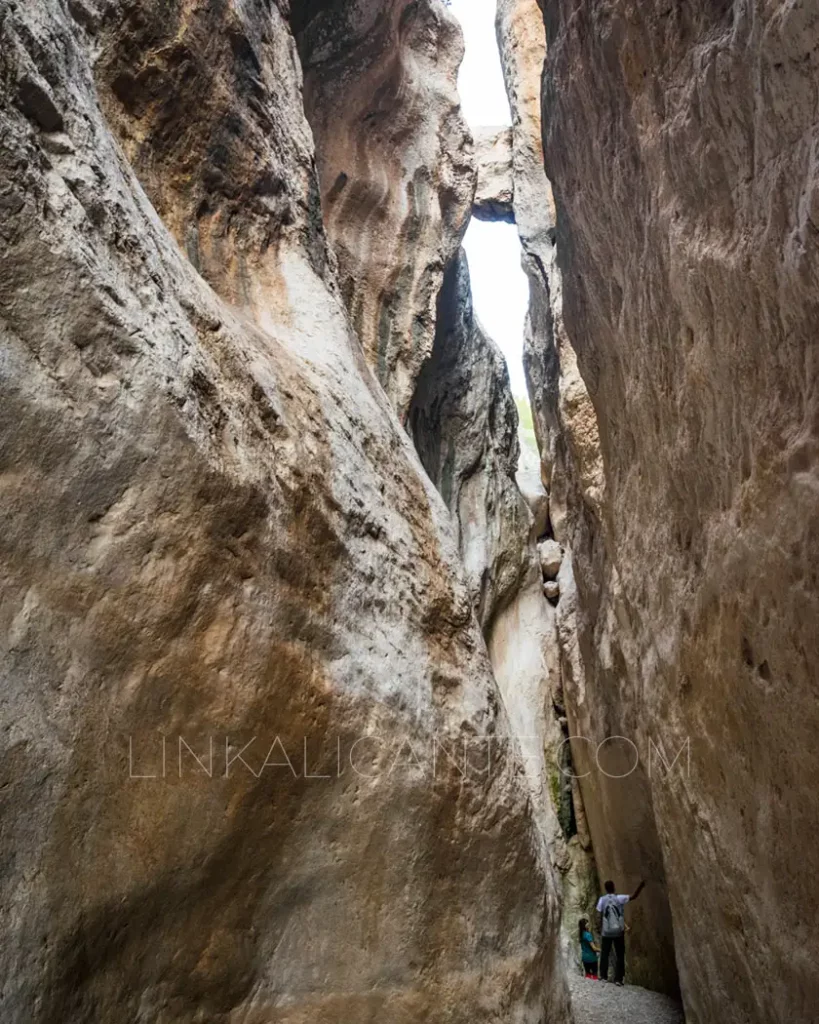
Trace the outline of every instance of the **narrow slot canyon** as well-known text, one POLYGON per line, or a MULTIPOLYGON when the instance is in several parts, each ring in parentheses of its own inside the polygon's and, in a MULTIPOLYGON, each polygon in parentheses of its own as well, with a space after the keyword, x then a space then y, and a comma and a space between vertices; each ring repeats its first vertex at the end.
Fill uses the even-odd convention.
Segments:
POLYGON ((819 625, 819 10, 806 0, 604 0, 0 0, 0 699, 1 1021, 28 1024, 813 1024, 819 991, 811 871, 816 858, 819 625))

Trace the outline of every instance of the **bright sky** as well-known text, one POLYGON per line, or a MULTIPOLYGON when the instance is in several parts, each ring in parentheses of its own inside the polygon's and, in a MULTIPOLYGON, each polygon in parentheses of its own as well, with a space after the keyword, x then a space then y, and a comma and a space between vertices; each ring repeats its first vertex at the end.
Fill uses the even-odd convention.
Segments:
POLYGON ((496 0, 452 0, 451 9, 463 28, 466 50, 459 77, 459 88, 463 109, 468 122, 473 126, 486 125, 506 125, 511 123, 511 116, 504 84, 494 25, 496 9, 496 0))
POLYGON ((474 307, 482 325, 503 351, 509 370, 513 395, 527 397, 527 392, 522 362, 523 332, 529 298, 528 281, 520 266, 521 248, 515 225, 482 222, 473 218, 468 228, 464 242, 470 269, 474 307))
MULTIPOLYGON (((528 301, 528 282, 520 264, 521 250, 515 225, 482 222, 472 219, 464 243, 470 266, 474 306, 481 323, 503 351, 509 368, 513 394, 525 397, 527 393, 522 365, 523 330, 528 301)), ((496 0, 452 0, 451 9, 463 27, 466 51, 459 77, 459 91, 465 116, 472 127, 505 125, 512 122, 504 84, 494 25, 496 0)))

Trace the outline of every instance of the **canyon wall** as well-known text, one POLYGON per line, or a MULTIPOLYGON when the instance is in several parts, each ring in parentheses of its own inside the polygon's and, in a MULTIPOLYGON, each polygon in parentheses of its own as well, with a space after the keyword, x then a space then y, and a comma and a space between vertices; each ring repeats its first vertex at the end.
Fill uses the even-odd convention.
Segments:
POLYGON ((446 272, 438 303, 438 324, 432 356, 422 368, 408 421, 423 464, 452 513, 476 613, 482 626, 499 691, 523 755, 523 770, 543 847, 544 858, 565 872, 569 858, 565 842, 579 830, 562 826, 559 809, 561 780, 550 757, 564 740, 554 709, 554 696, 560 684, 555 609, 545 596, 536 538, 545 526, 541 495, 532 495, 530 507, 515 481, 519 457, 518 419, 505 360, 474 314, 466 254, 461 250, 446 272))
MULTIPOLYGON (((327 230, 338 258, 343 297, 368 359, 414 441, 424 466, 450 509, 475 613, 482 627, 499 692, 521 750, 544 862, 566 862, 562 833, 551 800, 558 783, 544 756, 544 749, 556 750, 564 738, 553 710, 551 696, 558 679, 555 609, 545 600, 535 542, 545 513, 541 488, 523 498, 514 478, 518 461, 517 415, 502 355, 474 317, 467 262, 457 247, 471 214, 492 219, 513 220, 510 130, 477 131, 474 150, 454 94, 455 75, 462 53, 459 33, 444 8, 398 1, 388 4, 307 5, 293 13, 305 74, 305 105, 317 142, 318 168, 327 230), (338 89, 352 79, 355 89, 338 89)), ((558 900, 549 896, 550 927, 558 923, 558 900)), ((560 972, 557 960, 549 960, 551 974, 560 972)), ((544 955, 558 956, 554 945, 544 955)))
MULTIPOLYGON (((451 510, 457 529, 461 556, 502 700, 523 753, 523 769, 546 858, 552 863, 562 899, 563 955, 573 959, 577 917, 594 904, 596 885, 590 839, 579 791, 571 778, 571 761, 562 692, 558 637, 558 611, 550 595, 561 560, 559 548, 552 539, 537 545, 548 529, 548 500, 542 488, 534 485, 522 492, 518 483, 519 448, 516 411, 504 358, 474 314, 466 254, 462 250, 447 270, 438 302, 438 324, 432 356, 422 369, 408 419, 423 464, 451 510)), ((490 204, 495 203, 492 190, 485 191, 490 204)))
POLYGON ((328 236, 337 255, 341 288, 355 329, 370 364, 403 420, 423 361, 430 355, 435 331, 436 301, 446 265, 455 253, 467 224, 475 183, 471 138, 460 110, 455 81, 464 50, 460 27, 440 2, 349 0, 339 3, 293 2, 293 21, 305 73, 305 107, 315 137, 322 204, 328 236))
MULTIPOLYGON (((551 342, 537 342, 530 382, 543 434, 571 451, 573 427, 553 411, 566 377, 562 353, 570 344, 593 410, 600 451, 593 494, 576 459, 568 462, 563 540, 571 554, 574 618, 563 637, 566 694, 571 730, 593 741, 574 744, 575 769, 589 772, 581 786, 601 869, 630 884, 643 874, 648 880, 646 926, 663 942, 662 904, 667 892, 679 978, 690 1023, 811 1020, 819 990, 810 960, 818 907, 811 885, 818 804, 813 743, 819 724, 816 681, 819 658, 819 409, 816 326, 819 321, 819 106, 819 12, 810 4, 775 2, 666 4, 543 0, 549 52, 542 91, 545 167, 556 197, 556 262, 560 278, 551 342), (630 740, 607 743, 604 776, 594 763, 595 745, 618 734, 630 740)), ((674 970, 648 953, 638 967, 653 984, 669 984, 674 970)), ((635 916, 632 945, 643 925, 635 916)))
POLYGON ((479 621, 487 631, 498 612, 514 597, 527 573, 530 556, 527 542, 531 517, 514 481, 519 454, 516 411, 504 357, 474 315, 467 258, 462 248, 447 270, 438 302, 437 329, 432 354, 421 370, 410 412, 409 423, 422 463, 456 520, 461 555, 479 621))
MULTIPOLYGON (((570 508, 578 504, 595 512, 602 499, 602 475, 595 417, 570 342, 562 328, 560 272, 556 260, 554 203, 545 171, 541 135, 541 77, 546 51, 545 29, 537 0, 498 0, 496 28, 504 79, 512 116, 511 167, 514 218, 522 248, 522 265, 529 281, 529 306, 526 320, 523 357, 536 435, 541 456, 540 475, 546 494, 544 513, 536 534, 554 565, 544 588, 550 597, 547 611, 551 640, 549 700, 552 720, 544 744, 552 799, 562 828, 552 843, 552 856, 562 879, 565 937, 576 947, 576 924, 581 915, 593 920, 598 887, 597 868, 586 811, 567 739, 578 723, 567 715, 567 695, 582 670, 577 647, 576 603, 568 525, 570 508)), ((639 938, 632 945, 632 975, 642 981, 648 980, 635 966, 642 944, 639 938)), ((601 844, 601 868, 608 868, 605 844, 601 844)), ((569 955, 575 959, 580 953, 575 947, 569 955)), ((589 812, 594 816, 594 799, 589 812)))
MULTIPOLYGON (((0 230, 2 658, 2 1002, 9 1024, 134 1020, 257 1024, 386 1020, 559 1022, 566 1017, 565 995, 555 967, 557 899, 516 740, 473 611, 450 517, 397 420, 418 356, 390 346, 416 317, 418 351, 432 345, 428 299, 459 236, 463 184, 441 186, 450 200, 408 219, 410 237, 430 232, 420 264, 399 248, 392 274, 415 281, 411 307, 384 303, 386 362, 405 362, 387 396, 371 371, 374 309, 389 290, 377 277, 352 278, 340 245, 341 284, 322 221, 311 131, 303 115, 299 56, 287 18, 302 37, 319 5, 302 12, 262 1, 218 4, 48 0, 4 5, 0 22, 0 230), (368 298, 357 338, 347 316, 351 280, 368 298), (468 781, 452 759, 467 744, 468 781), (436 738, 451 756, 429 754, 436 738)), ((377 38, 405 69, 435 52, 454 75, 460 42, 440 4, 392 5, 386 19, 405 33, 377 38)), ((460 132, 451 104, 424 113, 438 140, 460 132)), ((382 91, 391 123, 401 123, 413 90, 382 91)), ((355 60, 337 82, 340 95, 358 95, 355 60)), ((390 212, 363 200, 360 230, 390 212)))

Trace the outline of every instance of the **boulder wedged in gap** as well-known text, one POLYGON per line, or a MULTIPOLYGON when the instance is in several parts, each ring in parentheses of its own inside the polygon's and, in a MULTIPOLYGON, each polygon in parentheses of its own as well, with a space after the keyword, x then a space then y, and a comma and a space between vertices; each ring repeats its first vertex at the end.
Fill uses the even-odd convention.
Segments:
POLYGON ((475 157, 477 169, 477 186, 472 208, 472 215, 481 220, 514 223, 513 181, 512 166, 512 128, 489 128, 475 129, 475 157))

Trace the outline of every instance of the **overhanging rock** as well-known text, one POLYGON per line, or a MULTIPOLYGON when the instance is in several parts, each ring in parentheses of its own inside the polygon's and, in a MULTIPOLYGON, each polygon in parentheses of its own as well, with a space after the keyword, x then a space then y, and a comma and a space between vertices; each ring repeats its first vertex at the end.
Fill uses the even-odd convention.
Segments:
POLYGON ((473 215, 481 220, 515 223, 513 203, 514 196, 512 162, 512 128, 490 128, 475 129, 475 154, 478 172, 477 190, 473 204, 473 215))

